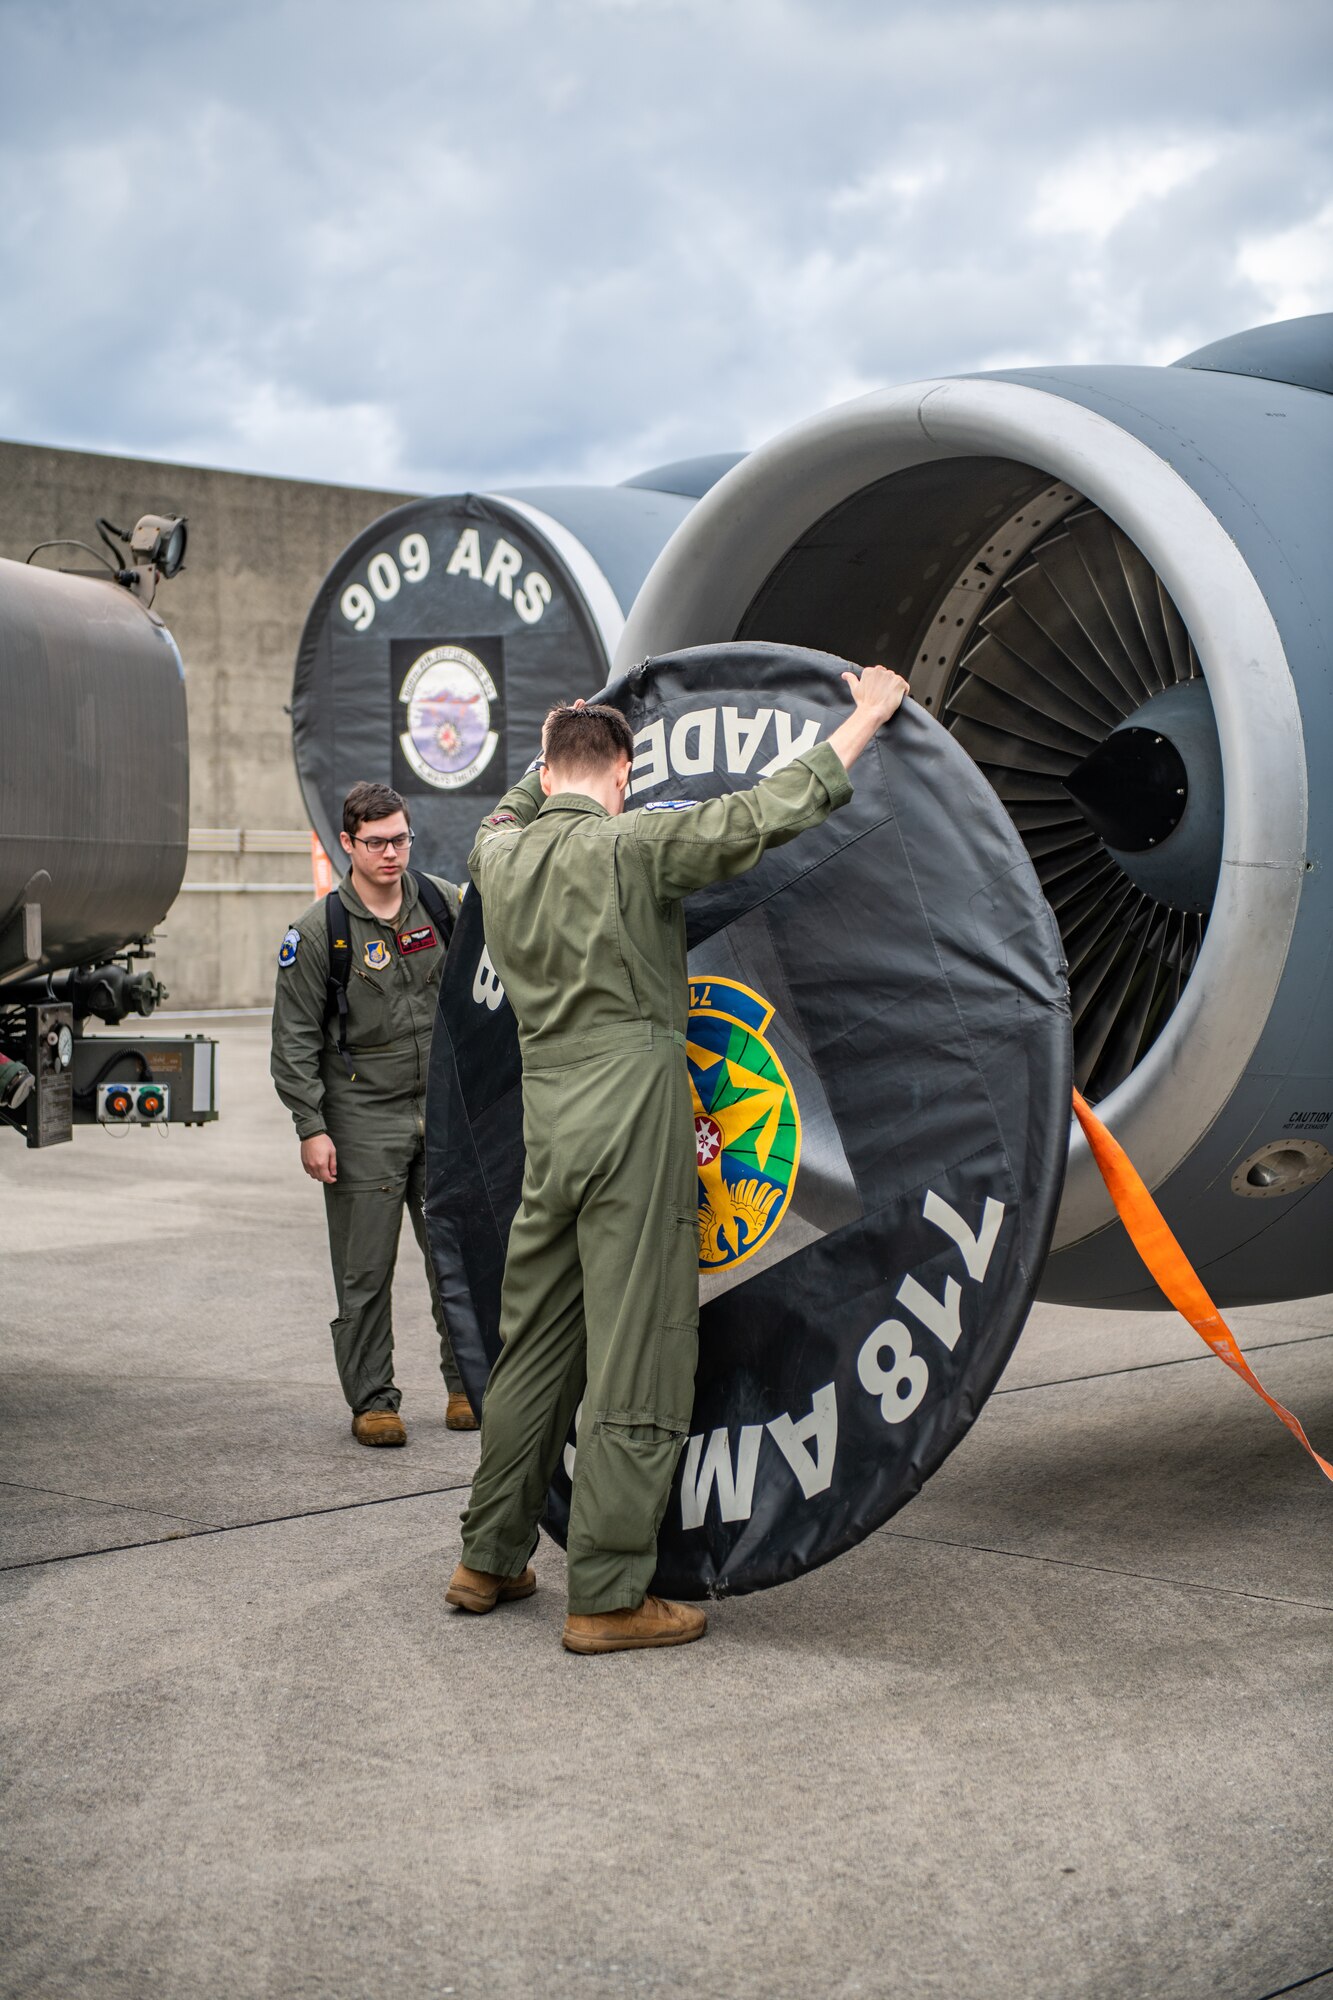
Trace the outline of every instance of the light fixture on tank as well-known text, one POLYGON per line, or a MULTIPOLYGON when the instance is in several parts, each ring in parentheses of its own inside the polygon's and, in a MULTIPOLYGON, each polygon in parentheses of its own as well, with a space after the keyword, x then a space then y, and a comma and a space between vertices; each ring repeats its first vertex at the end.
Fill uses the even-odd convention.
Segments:
POLYGON ((187 520, 183 517, 150 515, 140 517, 128 538, 130 550, 137 561, 155 567, 164 579, 172 579, 184 567, 187 539, 187 520))

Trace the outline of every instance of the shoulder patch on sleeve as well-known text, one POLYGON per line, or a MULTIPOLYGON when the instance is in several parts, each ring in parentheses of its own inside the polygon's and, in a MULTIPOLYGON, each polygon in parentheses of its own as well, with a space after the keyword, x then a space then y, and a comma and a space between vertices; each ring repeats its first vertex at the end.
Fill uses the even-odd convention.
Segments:
POLYGON ((691 809, 700 802, 692 800, 658 800, 647 802, 638 809, 644 812, 678 811, 691 809))
POLYGON ((287 968, 295 962, 301 939, 299 930, 291 926, 286 932, 279 947, 278 960, 280 967, 287 968))

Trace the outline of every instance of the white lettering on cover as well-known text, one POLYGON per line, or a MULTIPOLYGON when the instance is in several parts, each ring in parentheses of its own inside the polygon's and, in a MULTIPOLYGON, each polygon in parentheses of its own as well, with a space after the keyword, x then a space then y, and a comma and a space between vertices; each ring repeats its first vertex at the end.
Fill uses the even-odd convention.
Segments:
POLYGON ((923 1206, 923 1217, 950 1236, 960 1249, 969 1276, 979 1283, 984 1277, 996 1243, 1005 1212, 1004 1204, 988 1196, 985 1200, 980 1228, 975 1234, 952 1206, 933 1191, 928 1191, 923 1206))
POLYGON ((837 1405, 835 1384, 831 1382, 814 1392, 811 1413, 797 1424, 787 1413, 768 1422, 767 1429, 795 1475, 806 1500, 828 1489, 832 1481, 837 1445, 837 1405), (812 1442, 814 1446, 813 1456, 809 1448, 812 1442))
POLYGON ((764 1425, 742 1426, 734 1468, 727 1429, 713 1430, 706 1442, 702 1433, 689 1437, 686 1448, 681 1497, 682 1528, 689 1530, 703 1525, 711 1491, 716 1487, 720 1516, 725 1522, 750 1518, 759 1450, 764 1425))

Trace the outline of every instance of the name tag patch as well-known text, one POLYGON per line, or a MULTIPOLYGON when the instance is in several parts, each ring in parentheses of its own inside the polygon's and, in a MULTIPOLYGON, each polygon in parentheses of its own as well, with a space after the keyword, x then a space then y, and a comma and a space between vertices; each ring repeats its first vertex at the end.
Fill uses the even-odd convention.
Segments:
POLYGON ((397 937, 399 952, 405 955, 434 947, 437 942, 436 935, 432 927, 428 925, 400 933, 397 937))

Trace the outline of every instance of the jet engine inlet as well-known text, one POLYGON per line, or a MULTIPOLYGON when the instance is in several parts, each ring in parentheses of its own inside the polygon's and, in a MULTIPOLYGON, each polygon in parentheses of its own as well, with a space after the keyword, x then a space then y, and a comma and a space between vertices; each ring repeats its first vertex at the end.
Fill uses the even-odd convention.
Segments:
POLYGON ((913 653, 913 682, 984 770, 1019 830, 1059 922, 1069 962, 1077 1086, 1093 1103, 1101 1100, 1131 1073, 1164 1028, 1198 959, 1220 859, 1221 772, 1211 708, 1197 655, 1173 600, 1142 554, 1102 511, 1059 485, 1050 487, 994 532, 947 592, 945 610, 931 615, 913 653), (1176 734, 1198 746, 1193 786, 1176 734), (1194 828, 1179 831, 1187 813, 1204 831, 1202 857, 1194 828))
MULTIPOLYGON (((1330 1208, 1333 1175, 1296 1185, 1282 1208, 1236 1200, 1231 1176, 1258 1142, 1322 1130, 1333 1095, 1330 837, 1333 803, 1309 778, 1333 737, 1327 634, 1333 623, 1333 581, 1314 524, 1333 508, 1333 402, 1305 367, 1231 373, 1225 356, 1172 368, 1053 368, 921 383, 875 393, 811 418, 751 454, 710 493, 668 544, 636 599, 616 659, 624 670, 647 656, 734 638, 797 645, 894 665, 984 770, 1016 825, 1058 920, 1069 964, 1077 1081, 1153 1190, 1220 1304, 1311 1294, 1333 1283, 1333 1230, 1312 1222, 1330 1208)), ((1075 1133, 1045 1297, 1159 1306, 1122 1232, 1081 1134, 1075 1133)), ((1300 328, 1301 351, 1333 352, 1333 315, 1300 328)))
MULTIPOLYGON (((837 649, 854 658, 882 657, 909 673, 916 698, 939 716, 984 770, 1018 828, 1060 925, 1070 969, 1077 1086, 1097 1103, 1128 1077, 1167 1025, 1200 954, 1220 859, 1222 791, 1216 729, 1198 655, 1170 593, 1131 538, 1074 488, 1031 467, 971 459, 913 469, 858 495, 812 527, 755 597, 737 636, 772 640, 823 595, 812 572, 818 566, 841 577, 837 649)), ((821 601, 818 616, 827 621, 835 606, 821 601)))

